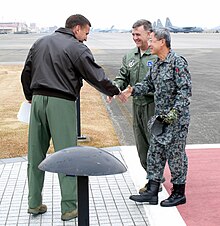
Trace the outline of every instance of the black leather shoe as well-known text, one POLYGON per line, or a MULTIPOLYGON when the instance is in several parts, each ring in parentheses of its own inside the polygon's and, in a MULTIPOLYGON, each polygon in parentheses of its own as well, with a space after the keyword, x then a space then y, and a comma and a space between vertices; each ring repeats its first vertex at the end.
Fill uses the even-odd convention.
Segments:
POLYGON ((158 194, 159 190, 160 182, 155 181, 151 180, 149 180, 147 186, 147 190, 141 194, 139 195, 131 195, 129 198, 134 201, 139 202, 147 202, 152 205, 157 205, 158 203, 158 194))
POLYGON ((173 195, 169 197, 169 198, 162 201, 161 201, 160 205, 163 207, 171 207, 176 206, 181 204, 185 204, 186 202, 186 198, 184 194, 184 196, 176 194, 173 195))
POLYGON ((171 195, 166 199, 164 200, 159 204, 163 207, 169 207, 176 206, 181 204, 185 204, 186 203, 185 190, 185 184, 175 184, 174 183, 172 192, 171 195))
MULTIPOLYGON (((147 184, 144 184, 146 185, 142 188, 140 188, 139 193, 140 194, 142 194, 147 191, 147 184)), ((160 192, 162 192, 162 184, 160 184, 159 191, 160 192)))
POLYGON ((130 199, 137 202, 147 202, 152 205, 157 205, 158 203, 158 196, 156 195, 151 195, 153 194, 150 195, 146 192, 142 193, 144 194, 138 195, 132 195, 128 198, 130 199), (145 194, 146 193, 148 194, 145 194))

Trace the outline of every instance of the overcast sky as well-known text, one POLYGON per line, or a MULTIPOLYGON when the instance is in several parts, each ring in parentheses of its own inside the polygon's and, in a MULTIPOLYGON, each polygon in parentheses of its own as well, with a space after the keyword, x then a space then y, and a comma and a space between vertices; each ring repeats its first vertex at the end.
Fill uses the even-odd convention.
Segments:
POLYGON ((107 0, 62 0, 58 1, 52 0, 2 0, 0 10, 0 22, 26 22, 28 25, 33 22, 40 26, 64 26, 66 20, 70 15, 78 13, 82 14, 88 18, 92 24, 92 27, 97 28, 109 28, 113 25, 117 28, 121 28, 130 29, 132 25, 136 20, 144 18, 150 20, 153 24, 159 17, 164 25, 166 17, 170 18, 173 25, 178 26, 198 26, 204 28, 212 28, 220 25, 220 14, 218 0, 199 1, 193 0, 184 0, 180 1, 176 0, 150 0, 152 1, 144 0, 107 0))

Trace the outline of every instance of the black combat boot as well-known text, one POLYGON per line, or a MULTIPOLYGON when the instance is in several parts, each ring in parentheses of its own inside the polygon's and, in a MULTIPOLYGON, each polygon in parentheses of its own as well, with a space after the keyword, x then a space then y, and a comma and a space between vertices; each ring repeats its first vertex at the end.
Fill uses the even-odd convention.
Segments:
MULTIPOLYGON (((145 184, 145 186, 139 190, 139 194, 143 194, 142 193, 147 191, 147 184, 145 184)), ((163 177, 160 184, 159 191, 160 193, 162 190, 162 183, 166 182, 165 181, 165 177, 163 177)))
POLYGON ((147 190, 141 194, 139 195, 131 195, 129 198, 134 201, 139 202, 149 202, 149 204, 153 205, 157 205, 158 203, 158 195, 160 184, 160 182, 152 181, 154 180, 149 180, 147 184, 147 190))
POLYGON ((169 207, 176 206, 181 204, 185 204, 186 203, 185 190, 185 184, 173 184, 173 187, 171 195, 166 199, 161 202, 160 205, 163 207, 169 207))

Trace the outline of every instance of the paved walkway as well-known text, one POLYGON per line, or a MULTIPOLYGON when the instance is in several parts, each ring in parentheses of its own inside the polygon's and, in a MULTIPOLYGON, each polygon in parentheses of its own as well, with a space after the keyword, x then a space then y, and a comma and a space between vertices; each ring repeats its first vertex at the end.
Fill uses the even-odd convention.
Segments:
MULTIPOLYGON (((135 146, 122 146, 120 147, 114 147, 105 149, 114 155, 125 164, 128 170, 122 174, 103 176, 93 176, 89 177, 90 219, 90 226, 152 226, 182 226, 186 225, 179 213, 176 207, 170 208, 162 208, 158 205, 154 206, 137 204, 128 198, 131 194, 135 194, 145 183, 145 173, 140 166, 135 146)), ((34 216, 27 214, 27 174, 26 176, 27 162, 26 157, 22 158, 4 159, 0 159, 0 226, 24 226, 28 225, 33 226, 40 226, 77 225, 77 219, 65 222, 60 219, 61 215, 60 210, 60 192, 57 174, 46 172, 43 194, 43 201, 48 207, 48 212, 42 215, 34 216)), ((165 188, 159 195, 160 201, 168 196, 165 188)))

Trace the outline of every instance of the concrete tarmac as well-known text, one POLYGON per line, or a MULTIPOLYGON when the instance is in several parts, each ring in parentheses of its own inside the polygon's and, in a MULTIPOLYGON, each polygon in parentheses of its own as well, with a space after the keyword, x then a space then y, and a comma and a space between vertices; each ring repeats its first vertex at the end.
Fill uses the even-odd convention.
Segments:
MULTIPOLYGON (((220 67, 219 63, 220 51, 220 34, 204 33, 192 34, 179 34, 172 34, 172 45, 174 50, 179 54, 185 56, 188 62, 191 73, 193 85, 193 93, 191 105, 191 122, 188 135, 187 144, 213 144, 220 143, 220 123, 219 119, 220 113, 220 93, 219 89, 220 81, 220 67)), ((91 42, 88 42, 88 46, 93 50, 97 62, 104 67, 108 76, 112 79, 116 76, 120 67, 122 58, 127 51, 134 46, 131 34, 109 34, 92 34, 91 42), (105 39, 106 46, 103 45, 105 39), (112 44, 111 48, 108 47, 112 44)), ((133 145, 134 143, 132 128, 131 101, 124 106, 116 100, 116 101, 107 107, 118 131, 118 134, 121 139, 122 145, 133 145)))
MULTIPOLYGON (((186 57, 188 61, 193 83, 193 93, 191 105, 191 122, 188 135, 187 144, 215 144, 220 143, 220 93, 219 89, 220 81, 220 67, 219 63, 220 53, 220 34, 206 33, 195 33, 183 34, 180 33, 176 34, 172 34, 172 48, 178 53, 186 57)), ((104 67, 107 75, 112 79, 116 76, 120 67, 123 55, 135 46, 130 33, 90 33, 88 40, 85 44, 91 49, 98 64, 104 67)), ((0 63, 4 64, 19 63, 23 64, 26 58, 29 49, 36 39, 48 34, 27 34, 23 35, 8 34, 6 35, 0 35, 0 63)), ((106 106, 112 119, 121 142, 121 145, 134 145, 134 141, 132 127, 132 111, 131 100, 125 104, 121 104, 116 100, 111 104, 106 106)), ((102 100, 105 100, 104 95, 102 100)))

